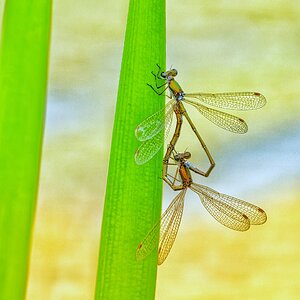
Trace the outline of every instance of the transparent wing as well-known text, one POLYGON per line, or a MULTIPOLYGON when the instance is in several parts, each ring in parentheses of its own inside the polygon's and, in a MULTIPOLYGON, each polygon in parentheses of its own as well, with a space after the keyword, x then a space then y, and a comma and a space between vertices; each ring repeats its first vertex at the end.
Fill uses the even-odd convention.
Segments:
POLYGON ((169 206, 163 214, 161 218, 152 228, 145 238, 139 245, 136 252, 136 260, 143 260, 147 256, 153 251, 157 244, 157 238, 160 232, 159 242, 158 255, 158 265, 162 264, 168 255, 172 247, 176 237, 180 224, 183 212, 184 204, 184 200, 186 189, 184 189, 175 197, 169 206))
POLYGON ((247 132, 248 131, 248 127, 245 121, 240 118, 237 117, 230 114, 226 113, 210 108, 207 107, 201 104, 185 98, 185 102, 186 102, 192 105, 198 109, 200 113, 204 116, 209 120, 218 126, 226 130, 236 133, 242 134, 247 132))
POLYGON ((140 141, 145 141, 150 139, 164 129, 171 126, 173 112, 173 108, 174 100, 172 100, 168 102, 164 108, 150 116, 146 119, 140 124, 136 127, 135 132, 136 138, 140 141))
POLYGON ((135 162, 139 165, 145 164, 147 162, 153 158, 163 145, 165 140, 169 134, 172 122, 173 114, 173 107, 172 105, 172 110, 166 116, 166 125, 165 132, 162 130, 157 132, 157 134, 152 137, 153 138, 147 140, 142 143, 136 151, 135 154, 135 162))
POLYGON ((232 229, 240 231, 247 231, 250 227, 250 219, 243 211, 239 211, 235 208, 231 206, 227 203, 222 201, 223 195, 216 192, 212 193, 213 192, 208 193, 204 186, 197 184, 193 183, 190 187, 193 191, 197 193, 202 203, 208 212, 219 222, 225 226, 232 229))
POLYGON ((255 92, 232 92, 228 93, 191 93, 185 94, 185 96, 199 99, 200 101, 213 106, 221 108, 236 110, 249 110, 258 109, 262 107, 266 104, 266 99, 262 94, 255 92))
POLYGON ((152 138, 142 143, 136 151, 135 154, 135 160, 136 164, 140 165, 144 164, 154 157, 157 152, 159 151, 162 146, 164 141, 163 136, 163 132, 161 132, 157 134, 152 138))
POLYGON ((165 120, 165 127, 164 136, 164 140, 166 140, 166 138, 167 138, 171 128, 173 117, 173 109, 175 101, 173 100, 171 100, 168 104, 171 102, 172 103, 171 105, 171 109, 166 113, 165 120))
POLYGON ((205 186, 201 186, 201 190, 207 195, 212 198, 216 199, 225 203, 234 208, 243 214, 244 214, 249 218, 251 226, 252 225, 260 225, 265 223, 267 219, 267 216, 264 210, 259 207, 247 202, 234 197, 219 193, 216 191, 210 188, 205 186))

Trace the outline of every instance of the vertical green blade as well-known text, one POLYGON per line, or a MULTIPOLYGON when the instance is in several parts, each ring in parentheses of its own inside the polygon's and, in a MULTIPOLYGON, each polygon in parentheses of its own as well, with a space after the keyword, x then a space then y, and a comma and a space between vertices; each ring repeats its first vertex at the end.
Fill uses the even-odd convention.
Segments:
POLYGON ((95 295, 95 299, 153 299, 155 295, 155 288, 157 265, 157 253, 153 252, 144 262, 136 262, 135 255, 137 246, 160 216, 161 207, 162 187, 161 173, 162 167, 162 150, 147 164, 138 167, 134 160, 134 154, 140 143, 136 140, 134 132, 136 126, 143 121, 146 117, 162 108, 165 102, 163 97, 156 95, 145 83, 154 83, 154 78, 150 71, 157 71, 157 62, 165 69, 166 42, 165 23, 165 0, 131 0, 129 8, 117 103, 112 140, 101 236, 99 261, 95 295))
POLYGON ((25 295, 31 232, 35 210, 42 140, 44 122, 46 89, 51 10, 51 0, 7 0, 4 9, 0 54, 0 191, 0 287, 1 299, 24 299, 25 295))

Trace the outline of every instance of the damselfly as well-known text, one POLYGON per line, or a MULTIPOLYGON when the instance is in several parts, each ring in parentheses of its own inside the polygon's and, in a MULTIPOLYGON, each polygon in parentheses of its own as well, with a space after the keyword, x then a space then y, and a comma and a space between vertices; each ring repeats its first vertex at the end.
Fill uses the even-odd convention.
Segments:
MULTIPOLYGON (((184 116, 192 128, 201 144, 205 145, 194 125, 188 115, 183 105, 183 101, 195 107, 206 118, 220 127, 231 132, 243 134, 247 132, 248 128, 246 123, 243 119, 221 111, 205 106, 204 104, 221 108, 235 110, 251 110, 260 108, 264 106, 266 102, 265 96, 257 92, 240 92, 218 93, 184 93, 178 82, 174 79, 178 74, 177 70, 173 69, 162 73, 158 64, 158 74, 152 73, 155 78, 155 89, 152 85, 148 84, 157 95, 163 95, 168 88, 171 96, 167 96, 171 99, 166 105, 165 108, 157 112, 143 121, 135 130, 135 134, 138 140, 143 142, 137 150, 135 154, 135 160, 137 164, 143 164, 150 160, 159 150, 163 143, 163 136, 167 137, 171 127, 173 112, 178 111, 177 119, 184 116), (162 80, 163 82, 160 86, 158 80, 162 80)), ((205 151, 212 165, 212 159, 206 147, 205 151)))
POLYGON ((143 241, 139 245, 137 249, 136 256, 137 260, 142 260, 154 250, 157 245, 157 238, 159 235, 158 260, 158 265, 162 264, 168 255, 174 243, 180 224, 183 213, 185 195, 188 188, 197 193, 203 205, 210 214, 219 222, 229 228, 239 231, 245 231, 249 229, 251 225, 259 225, 266 222, 267 216, 264 210, 252 204, 236 198, 218 192, 210 188, 193 182, 191 175, 191 171, 199 173, 199 170, 191 164, 188 160, 191 156, 190 152, 176 153, 174 148, 169 158, 165 156, 163 172, 163 180, 168 183, 173 190, 182 190, 172 201, 157 223, 152 228, 143 241), (177 166, 174 176, 169 173, 168 168, 173 165, 177 166))

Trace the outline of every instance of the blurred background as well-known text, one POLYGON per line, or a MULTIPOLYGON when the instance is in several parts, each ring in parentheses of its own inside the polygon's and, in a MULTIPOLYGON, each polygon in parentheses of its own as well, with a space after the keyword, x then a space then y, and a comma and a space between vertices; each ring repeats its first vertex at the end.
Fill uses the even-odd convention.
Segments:
MULTIPOLYGON (((194 177, 195 181, 227 194, 238 197, 264 208, 268 215, 267 223, 243 233, 231 231, 219 224, 205 211, 196 195, 191 190, 187 193, 185 211, 181 228, 174 246, 166 262, 158 270, 157 299, 298 299, 300 292, 300 244, 298 230, 300 223, 299 213, 300 145, 299 127, 300 97, 300 18, 300 3, 296 1, 220 1, 174 0, 167 3, 167 65, 179 69, 178 80, 186 92, 199 92, 259 91, 266 96, 268 104, 260 110, 236 113, 248 122, 249 132, 242 136, 226 132, 207 121, 193 108, 188 109, 218 165, 209 178, 194 177)), ((51 56, 49 77, 48 102, 38 205, 34 233, 27 300, 93 299, 101 221, 112 130, 127 13, 128 1, 119 0, 112 5, 110 1, 80 1, 63 0, 54 2, 51 56)), ((194 137, 187 126, 177 150, 182 152, 187 147, 193 154, 192 159, 202 166, 206 165, 194 137)), ((165 186, 164 208, 177 194, 165 186)))

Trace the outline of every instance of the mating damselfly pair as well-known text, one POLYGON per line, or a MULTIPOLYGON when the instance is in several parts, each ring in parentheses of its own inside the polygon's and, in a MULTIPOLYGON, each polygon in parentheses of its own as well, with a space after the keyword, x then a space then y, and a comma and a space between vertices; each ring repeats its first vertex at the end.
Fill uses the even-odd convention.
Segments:
POLYGON ((165 108, 149 117, 137 127, 135 133, 138 140, 143 142, 136 152, 135 159, 137 164, 143 164, 150 160, 159 150, 163 144, 163 134, 166 139, 170 130, 174 111, 176 118, 176 126, 173 136, 168 145, 163 161, 163 179, 172 189, 181 191, 174 199, 161 217, 138 246, 136 256, 138 260, 144 259, 156 246, 157 238, 159 234, 158 265, 165 260, 171 249, 178 231, 183 211, 185 194, 188 188, 198 194, 203 205, 214 218, 222 224, 234 230, 243 231, 249 229, 251 225, 257 225, 265 223, 267 218, 266 213, 260 208, 247 202, 218 192, 205 186, 194 183, 191 175, 191 171, 206 177, 210 174, 215 165, 214 161, 206 145, 185 109, 183 102, 190 104, 198 109, 201 114, 220 127, 235 133, 247 133, 248 127, 244 120, 238 117, 206 106, 204 104, 226 109, 241 110, 251 110, 261 108, 267 102, 262 94, 255 92, 211 93, 185 93, 174 78, 177 74, 177 70, 173 69, 162 73, 159 65, 157 74, 153 73, 156 90, 152 85, 148 84, 155 93, 162 96, 168 88, 170 95, 166 95, 170 99, 165 108), (205 152, 210 163, 209 168, 204 171, 192 165, 189 161, 192 153, 186 152, 176 152, 175 146, 180 136, 183 119, 183 115, 188 122, 205 152), (175 166, 176 170, 174 174, 169 173, 169 166, 175 166), (157 81, 161 80, 161 84, 157 81))

